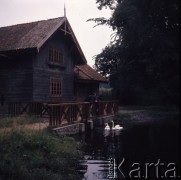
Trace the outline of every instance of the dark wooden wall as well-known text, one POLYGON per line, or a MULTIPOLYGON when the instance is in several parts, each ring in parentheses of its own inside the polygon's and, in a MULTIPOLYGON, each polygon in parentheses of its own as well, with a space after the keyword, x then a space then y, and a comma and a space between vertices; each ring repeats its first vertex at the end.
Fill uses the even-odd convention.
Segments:
POLYGON ((74 65, 81 62, 80 58, 75 52, 75 45, 68 34, 66 35, 59 29, 53 36, 49 38, 41 48, 38 53, 36 49, 30 50, 26 50, 22 53, 18 50, 12 53, 6 53, 7 57, 0 56, 0 98, 2 94, 6 102, 62 102, 80 100, 84 100, 91 91, 98 92, 99 83, 91 84, 90 85, 87 83, 82 85, 74 83, 74 74, 73 69, 74 65), (64 66, 59 66, 53 65, 49 63, 49 46, 54 46, 62 49, 64 53, 64 66), (50 93, 50 79, 54 77, 61 78, 62 82, 62 93, 60 97, 52 97, 50 93), (83 89, 87 89, 85 93, 82 93, 83 89))
POLYGON ((74 99, 74 72, 73 74, 74 59, 73 55, 71 53, 71 44, 68 43, 64 34, 59 31, 53 35, 46 43, 41 49, 34 60, 33 71, 34 69, 33 80, 33 100, 36 101, 50 102, 54 102, 61 101, 59 102, 69 101, 73 101, 74 99), (61 66, 51 65, 49 62, 48 55, 48 51, 50 46, 53 46, 58 47, 62 49, 64 54, 64 64, 61 68, 61 66), (52 97, 50 93, 50 81, 51 77, 56 77, 61 78, 62 82, 62 95, 59 97, 52 97))
POLYGON ((0 57, 0 96, 4 95, 3 96, 5 102, 27 102, 32 101, 32 95, 33 75, 32 60, 33 54, 29 54, 28 52, 20 56, 16 54, 15 55, 11 54, 5 58, 0 57))

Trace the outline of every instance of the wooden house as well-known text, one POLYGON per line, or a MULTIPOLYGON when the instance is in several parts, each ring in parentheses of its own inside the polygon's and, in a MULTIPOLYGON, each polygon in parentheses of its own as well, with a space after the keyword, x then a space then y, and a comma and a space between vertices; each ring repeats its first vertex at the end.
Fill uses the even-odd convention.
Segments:
POLYGON ((58 18, 10 26, 0 28, 0 91, 1 101, 10 102, 54 102, 77 101, 83 101, 88 94, 94 92, 98 93, 99 83, 102 82, 106 82, 108 81, 89 66, 73 31, 66 17, 58 18))

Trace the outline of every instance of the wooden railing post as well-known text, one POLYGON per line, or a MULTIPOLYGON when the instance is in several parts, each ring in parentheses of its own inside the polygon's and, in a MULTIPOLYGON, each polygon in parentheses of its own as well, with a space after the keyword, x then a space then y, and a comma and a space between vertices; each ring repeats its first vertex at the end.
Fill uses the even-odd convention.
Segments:
POLYGON ((29 106, 28 112, 26 112, 32 115, 37 116, 38 116, 42 117, 43 103, 37 102, 31 102, 33 103, 29 103, 28 107, 29 106))
POLYGON ((72 103, 51 104, 48 105, 49 109, 50 122, 50 126, 53 127, 62 126, 63 121, 65 123, 71 124, 77 122, 82 122, 86 123, 88 120, 89 119, 93 119, 96 117, 111 115, 114 115, 118 110, 118 102, 116 101, 98 101, 100 102, 89 103, 91 102, 72 103))
POLYGON ((88 120, 90 116, 89 107, 90 109, 90 103, 87 102, 83 104, 82 113, 82 121, 81 122, 87 123, 88 120))
POLYGON ((21 103, 9 103, 8 106, 8 115, 12 117, 15 116, 17 116, 21 114, 21 103))

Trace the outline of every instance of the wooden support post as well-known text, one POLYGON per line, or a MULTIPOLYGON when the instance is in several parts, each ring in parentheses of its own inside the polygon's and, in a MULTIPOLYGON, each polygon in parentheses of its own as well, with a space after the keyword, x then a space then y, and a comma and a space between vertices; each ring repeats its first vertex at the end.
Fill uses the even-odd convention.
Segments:
POLYGON ((85 132, 85 124, 84 123, 80 123, 79 126, 79 132, 81 133, 85 132))
POLYGON ((93 121, 91 120, 90 119, 87 123, 87 129, 89 130, 93 130, 93 121))

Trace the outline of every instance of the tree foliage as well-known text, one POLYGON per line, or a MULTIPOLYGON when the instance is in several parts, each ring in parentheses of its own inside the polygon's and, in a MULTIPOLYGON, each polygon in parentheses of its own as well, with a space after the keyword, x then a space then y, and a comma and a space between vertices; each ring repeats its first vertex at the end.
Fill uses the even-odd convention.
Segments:
POLYGON ((99 5, 98 9, 109 8, 113 10, 112 16, 110 19, 100 18, 93 19, 98 25, 103 24, 111 26, 114 31, 113 37, 109 45, 105 47, 103 51, 95 57, 95 67, 101 74, 109 76, 111 83, 120 99, 128 103, 156 104, 159 103, 176 103, 179 95, 179 34, 180 28, 179 13, 180 7, 179 0, 102 0, 98 0, 95 2, 99 5))

